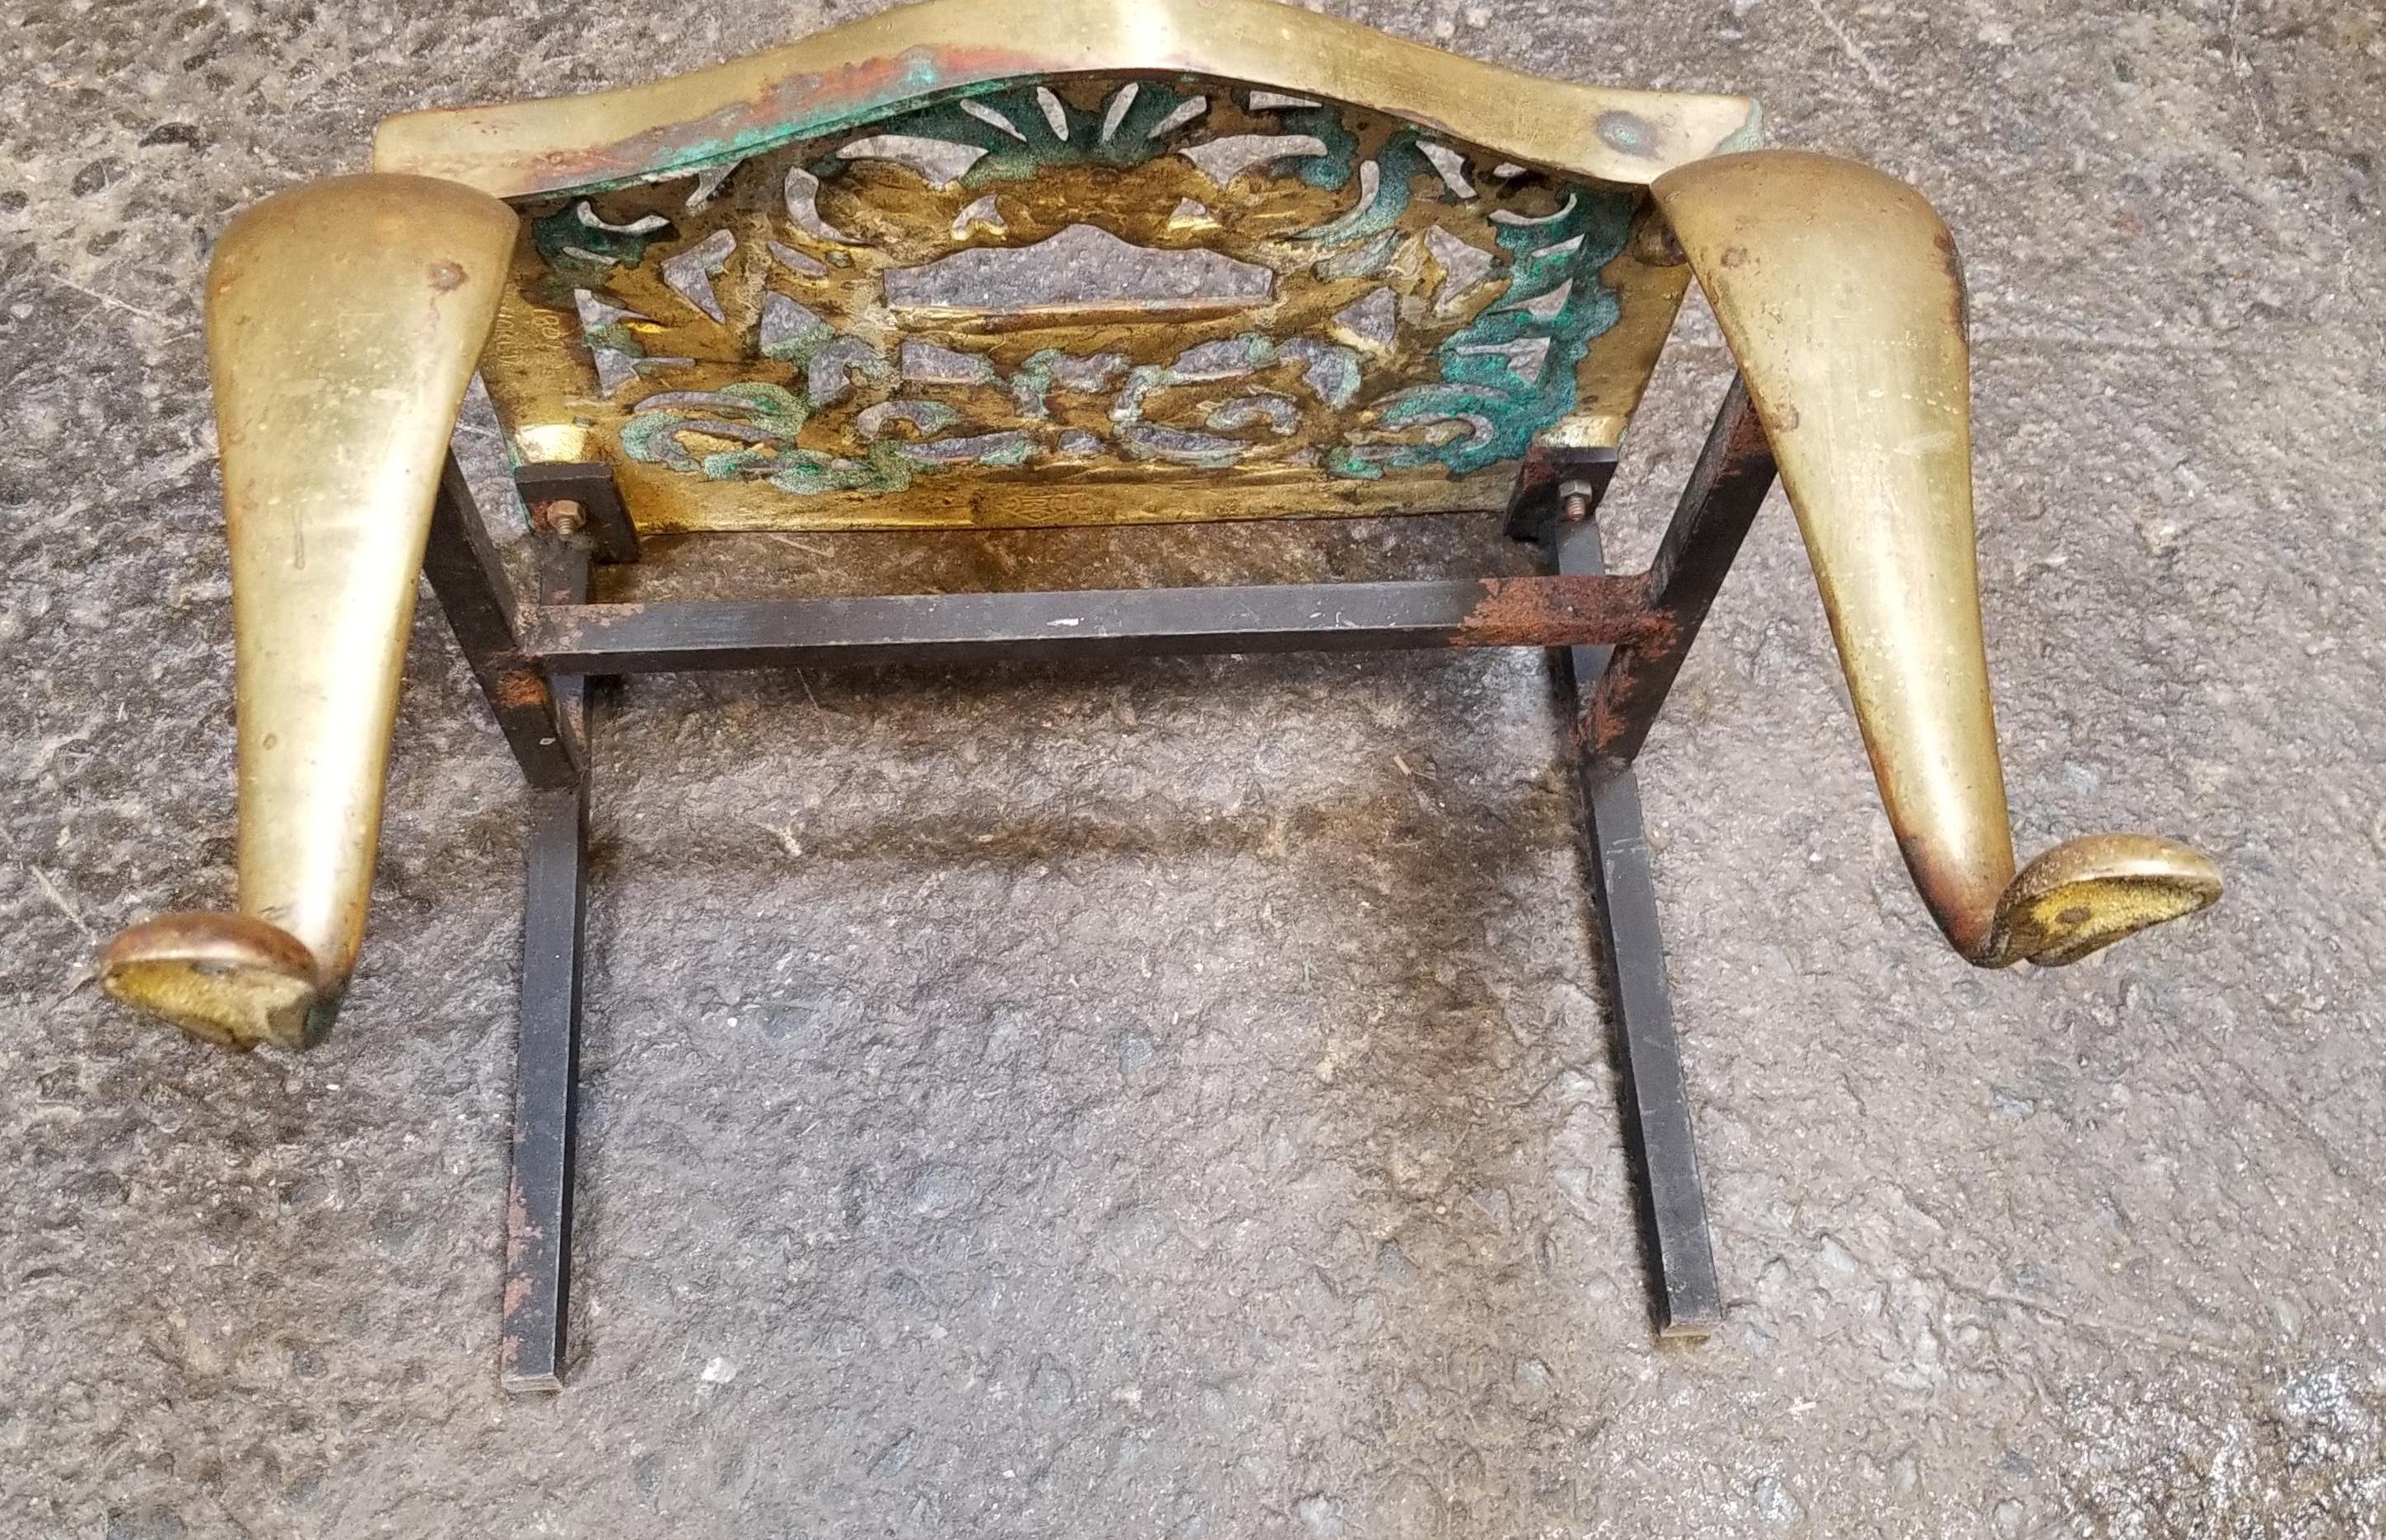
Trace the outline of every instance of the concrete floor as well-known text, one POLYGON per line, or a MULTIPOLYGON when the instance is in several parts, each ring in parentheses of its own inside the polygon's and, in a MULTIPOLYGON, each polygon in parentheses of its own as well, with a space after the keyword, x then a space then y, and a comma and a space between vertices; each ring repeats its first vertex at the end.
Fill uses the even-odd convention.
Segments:
MULTIPOLYGON (((647 682, 621 700, 601 770, 574 1387, 557 1399, 506 1400, 494 1373, 523 801, 433 604, 417 622, 372 937, 338 1039, 307 1059, 220 1057, 111 1009, 92 987, 93 945, 131 918, 231 892, 230 625, 196 305, 204 252, 232 209, 308 177, 358 168, 384 112, 649 79, 873 7, 659 8, 619 0, 0 6, 0 1534, 23 1535, 1162 1536, 2339 1535, 2386 1529, 2386 1321, 2380 1317, 2386 870, 2386 233, 2374 156, 2386 138, 2386 26, 2342 0, 2066 0, 1342 3, 1332 8, 1405 34, 1562 77, 1755 93, 1778 141, 1867 157, 1922 185, 1959 233, 1974 284, 1984 579, 2012 795, 2025 849, 2106 827, 2166 830, 2216 853, 2233 886, 2217 912, 2062 973, 1978 975, 1944 952, 1910 894, 1873 795, 1785 508, 1768 508, 1649 753, 1644 780, 1730 1321, 1697 1352, 1651 1347, 1571 822, 1539 662, 1496 655, 647 682)), ((1067 554, 1125 582, 1231 570, 1340 577, 1476 560, 1486 542, 1419 523, 1256 535, 1233 557, 1189 536, 1079 536, 1067 554)), ((1645 556, 1727 368, 1696 313, 1630 445, 1614 517, 1623 557, 1645 556)), ((957 562, 1032 580, 1044 548, 1009 539, 957 562)), ((804 542, 778 557, 826 582, 852 558, 804 542)))

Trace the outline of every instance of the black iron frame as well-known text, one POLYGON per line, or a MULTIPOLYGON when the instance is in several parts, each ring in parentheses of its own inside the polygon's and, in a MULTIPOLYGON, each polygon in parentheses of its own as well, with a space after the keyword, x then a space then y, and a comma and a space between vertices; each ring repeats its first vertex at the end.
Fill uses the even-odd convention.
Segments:
POLYGON ((871 662, 1497 645, 1550 648, 1565 701, 1590 874, 1651 1260, 1653 1321, 1661 1337, 1703 1338, 1720 1324, 1721 1304, 1671 1005, 1633 763, 1775 474, 1772 456, 1739 382, 1732 383, 1649 571, 1634 576, 1607 575, 1595 513, 1615 468, 1612 449, 1544 454, 1523 469, 1508 532, 1543 547, 1547 575, 1501 580, 618 605, 589 604, 591 562, 637 560, 637 536, 603 463, 523 467, 515 481, 532 514, 533 593, 521 597, 453 461, 441 483, 424 569, 532 790, 522 977, 501 1333, 501 1378, 509 1391, 559 1390, 565 1370, 591 752, 587 679, 639 672, 871 662))

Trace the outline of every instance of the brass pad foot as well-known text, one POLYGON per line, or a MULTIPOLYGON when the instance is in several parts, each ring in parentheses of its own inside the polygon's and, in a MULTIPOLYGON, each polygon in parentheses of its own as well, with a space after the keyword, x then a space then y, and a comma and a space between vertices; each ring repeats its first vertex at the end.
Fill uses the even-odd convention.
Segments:
POLYGON ((318 984, 314 961, 305 945, 274 926, 252 917, 205 912, 187 912, 160 916, 126 929, 108 945, 102 961, 101 986, 110 996, 176 1025, 201 1040, 244 1052, 267 1043, 294 1052, 316 1045, 327 1033, 336 1005, 318 984))
POLYGON ((1988 946, 1971 960, 1995 969, 2024 961, 2050 967, 2071 963, 2143 929, 2208 908, 2222 895, 2219 870, 2208 858, 2184 844, 2152 835, 2119 834, 2084 837, 2064 843, 2034 859, 2013 879, 2001 897, 1988 946))

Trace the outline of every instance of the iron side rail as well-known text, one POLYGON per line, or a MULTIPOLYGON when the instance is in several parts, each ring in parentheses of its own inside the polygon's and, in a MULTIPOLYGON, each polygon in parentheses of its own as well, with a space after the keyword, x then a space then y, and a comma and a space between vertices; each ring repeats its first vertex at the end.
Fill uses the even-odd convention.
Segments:
POLYGON ((1000 593, 757 601, 670 601, 647 604, 552 606, 527 617, 522 650, 552 674, 616 674, 881 663, 949 663, 1003 658, 1052 659, 1182 654, 1624 644, 1647 634, 1653 616, 1639 579, 1622 577, 1519 577, 1450 581, 1000 593))

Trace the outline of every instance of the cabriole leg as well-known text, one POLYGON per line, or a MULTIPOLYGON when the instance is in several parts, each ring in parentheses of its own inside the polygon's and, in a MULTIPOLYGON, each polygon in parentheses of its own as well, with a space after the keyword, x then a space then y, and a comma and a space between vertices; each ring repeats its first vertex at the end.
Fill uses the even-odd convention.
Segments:
POLYGON ((376 174, 327 181, 271 197, 239 216, 220 241, 207 281, 207 331, 232 569, 240 781, 238 913, 172 914, 134 926, 113 941, 102 964, 109 994, 224 1045, 308 1047, 327 1031, 359 945, 369 894, 399 678, 433 500, 461 397, 491 324, 516 232, 515 215, 496 198, 433 178, 376 174))
POLYGON ((1971 499, 1968 364, 1964 291, 1953 239, 1916 192, 1867 167, 1802 152, 1764 151, 1704 159, 1661 176, 1654 195, 1711 303, 1765 431, 1803 535, 1886 808, 1917 889, 1951 944, 1980 966, 2069 962, 2153 924, 2204 908, 2219 895, 2217 870, 2192 848, 2151 835, 2103 835, 2066 842, 2016 874, 1983 649, 1971 499))

